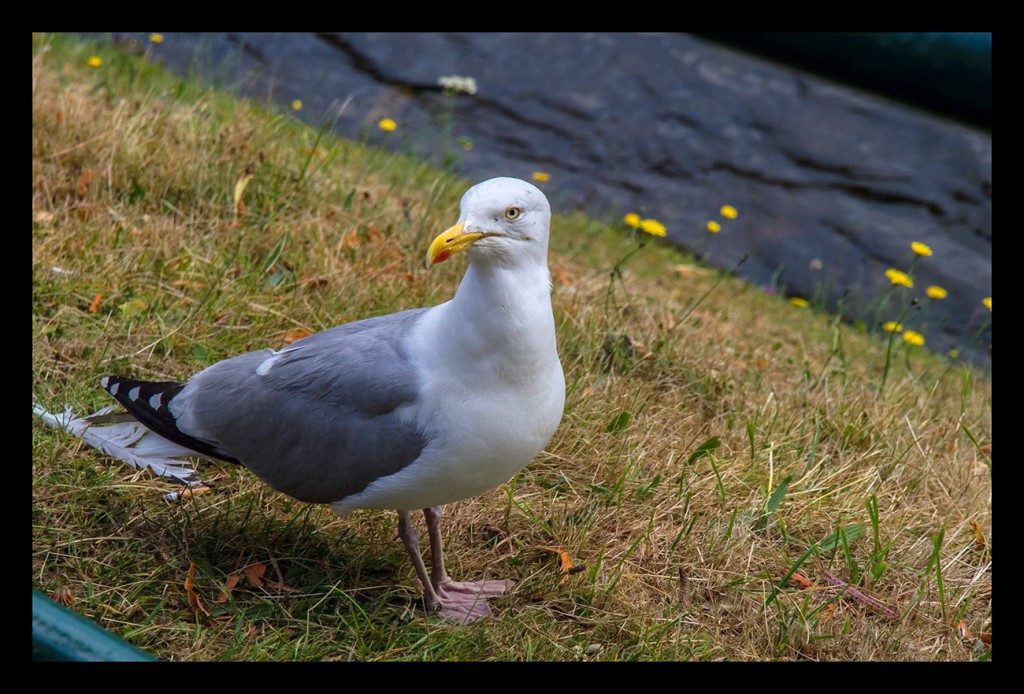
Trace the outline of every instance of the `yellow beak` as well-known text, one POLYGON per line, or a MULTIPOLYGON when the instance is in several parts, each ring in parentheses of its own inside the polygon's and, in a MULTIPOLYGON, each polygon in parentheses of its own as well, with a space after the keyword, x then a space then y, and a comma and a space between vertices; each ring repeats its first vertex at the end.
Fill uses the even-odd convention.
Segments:
POLYGON ((492 234, 476 233, 464 233, 464 222, 460 222, 435 238, 430 245, 426 257, 426 268, 447 260, 451 255, 465 250, 472 246, 477 240, 492 234))

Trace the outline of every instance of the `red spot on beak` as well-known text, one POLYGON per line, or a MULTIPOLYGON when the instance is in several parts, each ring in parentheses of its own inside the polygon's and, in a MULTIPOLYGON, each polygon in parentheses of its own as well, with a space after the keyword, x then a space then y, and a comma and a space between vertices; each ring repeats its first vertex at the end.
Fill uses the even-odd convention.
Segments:
POLYGON ((433 264, 437 264, 445 261, 451 256, 451 252, 448 250, 443 250, 433 259, 433 264))

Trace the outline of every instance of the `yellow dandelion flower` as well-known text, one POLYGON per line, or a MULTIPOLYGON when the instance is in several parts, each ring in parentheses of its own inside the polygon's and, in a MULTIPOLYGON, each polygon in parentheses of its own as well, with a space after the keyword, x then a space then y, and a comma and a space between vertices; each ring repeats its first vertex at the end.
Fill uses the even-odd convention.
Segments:
POLYGON ((639 228, 641 221, 641 219, 639 215, 635 213, 627 213, 623 219, 624 223, 633 228, 639 228))
POLYGON ((149 39, 152 43, 156 44, 160 44, 164 42, 164 35, 160 33, 150 33, 149 39))
POLYGON ((990 312, 992 311, 992 299, 991 297, 987 297, 982 300, 983 304, 987 307, 990 312))
POLYGON ((87 65, 94 68, 98 68, 103 64, 103 60, 99 56, 90 56, 87 60, 87 65))
POLYGON ((908 330, 903 333, 903 340, 908 344, 916 346, 922 346, 925 342, 924 336, 912 330, 908 330))
POLYGON ((884 330, 891 332, 902 332, 903 328, 899 322, 893 321, 888 321, 882 325, 884 330))
POLYGON ((738 214, 736 208, 730 205, 725 205, 720 208, 720 214, 724 217, 729 219, 733 219, 737 218, 738 214))
POLYGON ((813 271, 820 271, 823 267, 823 263, 820 259, 814 258, 809 263, 809 269, 813 271))
POLYGON ((932 256, 932 251, 929 246, 923 243, 914 241, 911 245, 911 248, 914 253, 923 256, 932 256))
POLYGON ((532 173, 532 178, 537 181, 541 182, 545 182, 550 180, 551 176, 549 173, 543 172, 536 172, 532 173))
POLYGON ((394 131, 397 127, 397 123, 392 119, 388 118, 384 118, 378 122, 378 128, 386 132, 394 131))
POLYGON ((791 297, 789 300, 790 303, 796 307, 803 308, 808 306, 808 300, 798 297, 791 297))
POLYGON ((722 227, 719 223, 713 220, 707 221, 707 229, 709 233, 715 234, 720 232, 722 227))
POLYGON ((942 299, 946 298, 948 294, 946 290, 942 287, 933 285, 926 288, 926 292, 928 296, 934 299, 942 299))
POLYGON ((302 109, 303 103, 301 99, 296 99, 291 102, 291 107, 294 111, 298 111, 302 109))
POLYGON ((664 225, 653 219, 645 219, 640 222, 640 229, 647 233, 655 236, 664 237, 666 234, 666 229, 664 225))
POLYGON ((885 275, 894 285, 901 285, 909 288, 913 288, 913 279, 908 275, 898 270, 890 268, 891 269, 886 270, 885 275))
POLYGON ((957 359, 959 356, 959 351, 955 348, 951 348, 953 349, 950 349, 948 354, 951 359, 957 359))

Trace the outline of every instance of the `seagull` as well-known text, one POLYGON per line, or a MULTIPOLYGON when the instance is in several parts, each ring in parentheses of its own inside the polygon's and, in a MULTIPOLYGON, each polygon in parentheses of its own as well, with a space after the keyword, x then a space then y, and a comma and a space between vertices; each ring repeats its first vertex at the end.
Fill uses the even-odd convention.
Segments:
POLYGON ((49 424, 67 429, 113 457, 188 481, 193 470, 177 464, 176 457, 200 456, 243 465, 273 488, 300 501, 327 504, 340 516, 357 509, 390 509, 398 512, 398 533, 423 587, 424 608, 448 620, 466 624, 492 613, 487 600, 504 594, 512 581, 455 582, 445 570, 440 527, 442 505, 478 495, 508 481, 539 453, 555 433, 564 411, 565 383, 557 351, 547 259, 551 213, 545 194, 528 182, 503 176, 478 183, 463 194, 458 222, 432 240, 426 255, 427 268, 465 251, 469 265, 453 299, 432 307, 418 308, 347 323, 301 339, 280 350, 264 349, 214 363, 184 383, 146 381, 106 375, 100 384, 128 412, 109 416, 110 407, 89 418, 55 415, 36 405, 33 410, 49 424), (431 566, 428 573, 410 515, 422 509, 429 537, 431 566))

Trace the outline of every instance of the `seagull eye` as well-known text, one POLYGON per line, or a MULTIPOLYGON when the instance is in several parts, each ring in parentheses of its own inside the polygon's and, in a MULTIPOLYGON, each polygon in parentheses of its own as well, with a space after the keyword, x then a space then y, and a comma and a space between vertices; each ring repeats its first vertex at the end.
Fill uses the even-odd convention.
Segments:
POLYGON ((506 219, 510 221, 514 221, 520 217, 523 213, 522 208, 513 206, 506 209, 504 215, 506 219))

